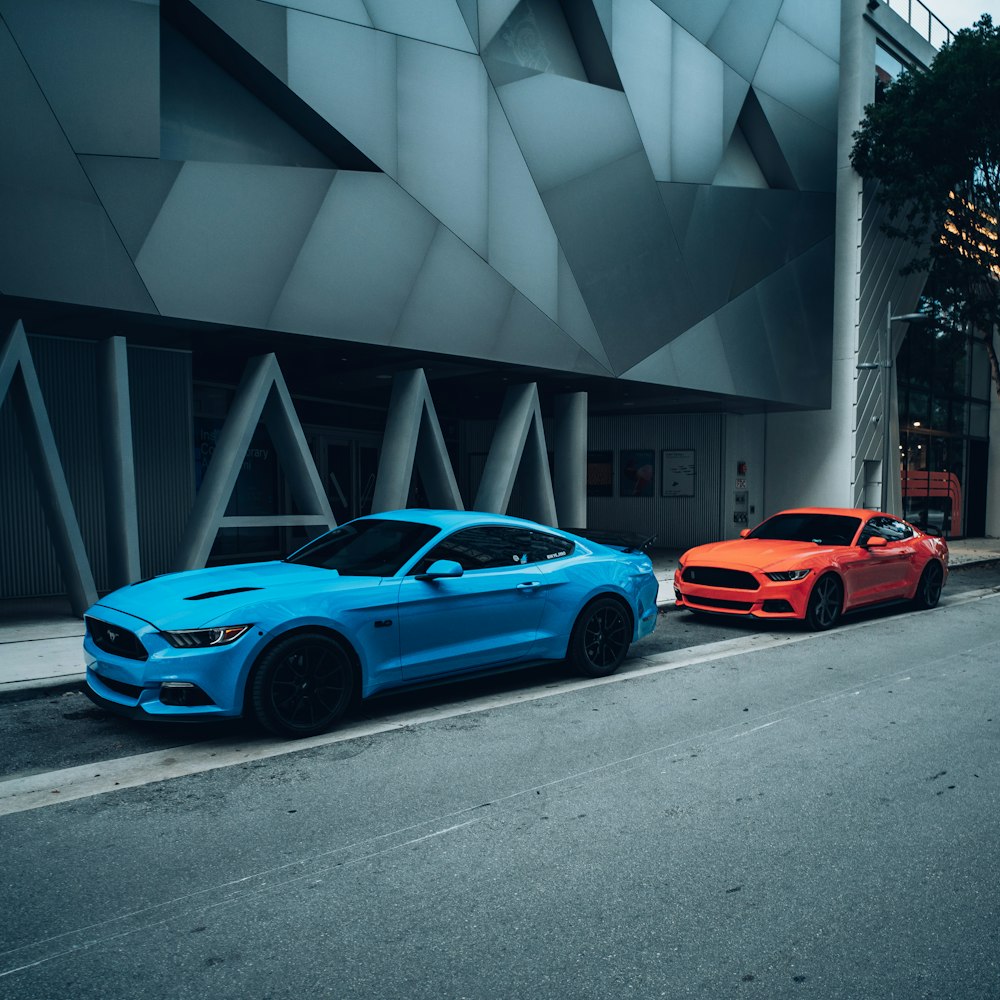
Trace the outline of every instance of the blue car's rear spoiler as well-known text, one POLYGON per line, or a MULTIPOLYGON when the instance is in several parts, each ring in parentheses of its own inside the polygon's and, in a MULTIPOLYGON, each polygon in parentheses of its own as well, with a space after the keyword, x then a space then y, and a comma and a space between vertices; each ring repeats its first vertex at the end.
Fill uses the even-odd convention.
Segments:
POLYGON ((578 528, 566 528, 567 532, 602 545, 627 551, 645 551, 655 540, 656 534, 645 536, 635 533, 603 529, 578 528))

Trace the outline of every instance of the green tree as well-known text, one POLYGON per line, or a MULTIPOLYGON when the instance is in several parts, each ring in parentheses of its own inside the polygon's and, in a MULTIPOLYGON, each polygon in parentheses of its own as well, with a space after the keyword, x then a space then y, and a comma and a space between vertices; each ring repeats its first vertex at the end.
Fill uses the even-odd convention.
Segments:
POLYGON ((971 329, 986 346, 996 390, 1000 397, 1000 372, 995 337, 1000 318, 1000 247, 997 240, 1000 215, 1000 27, 995 27, 990 16, 985 13, 973 27, 961 30, 941 49, 928 70, 908 70, 877 93, 875 103, 868 105, 851 154, 852 165, 863 178, 879 181, 878 194, 887 211, 886 234, 911 242, 918 252, 903 272, 932 271, 934 292, 926 301, 939 324, 959 330, 971 329))

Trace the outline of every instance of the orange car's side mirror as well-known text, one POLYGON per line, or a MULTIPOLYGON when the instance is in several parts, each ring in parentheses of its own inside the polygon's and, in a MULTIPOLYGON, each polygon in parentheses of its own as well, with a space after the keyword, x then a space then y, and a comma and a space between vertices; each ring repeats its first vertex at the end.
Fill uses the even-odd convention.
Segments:
POLYGON ((739 533, 739 538, 745 538, 749 536, 751 529, 747 528, 743 528, 739 533))
POLYGON ((871 536, 865 543, 866 548, 879 548, 887 546, 887 541, 884 537, 878 536, 871 536))

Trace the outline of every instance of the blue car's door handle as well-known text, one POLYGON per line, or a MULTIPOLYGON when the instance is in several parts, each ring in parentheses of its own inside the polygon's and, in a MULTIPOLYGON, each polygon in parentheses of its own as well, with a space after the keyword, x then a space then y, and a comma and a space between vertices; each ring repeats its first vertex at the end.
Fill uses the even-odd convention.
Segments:
POLYGON ((540 581, 528 581, 517 584, 517 589, 527 591, 531 591, 540 588, 542 584, 540 581))

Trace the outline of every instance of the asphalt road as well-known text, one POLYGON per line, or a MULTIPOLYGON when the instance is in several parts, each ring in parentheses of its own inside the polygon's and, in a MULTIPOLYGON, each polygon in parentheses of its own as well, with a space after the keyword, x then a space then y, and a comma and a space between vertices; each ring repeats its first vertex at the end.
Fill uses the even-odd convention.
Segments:
POLYGON ((111 735, 93 735, 109 723, 85 715, 51 726, 45 710, 67 707, 73 695, 2 705, 4 762, 13 729, 36 722, 36 758, 8 769, 37 795, 1 815, 0 998, 436 998, 780 997, 996 999, 1000 980, 1000 690, 997 684, 1000 595, 969 597, 972 589, 1000 584, 995 570, 984 580, 955 573, 941 608, 931 612, 870 614, 829 634, 771 633, 746 625, 705 625, 668 613, 656 641, 680 642, 688 629, 705 641, 694 650, 637 648, 625 674, 602 683, 510 674, 490 687, 456 685, 384 702, 340 739, 161 780, 180 762, 254 744, 253 735, 230 730, 197 747, 151 752, 147 773, 133 786, 59 802, 67 773, 27 775, 81 759, 115 770, 113 739, 130 755, 166 744, 116 720, 111 735))

